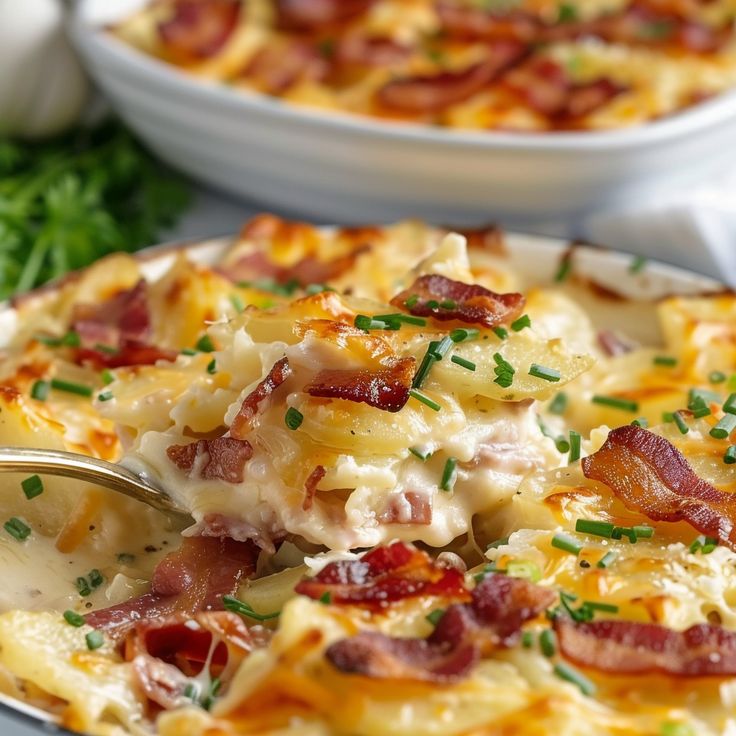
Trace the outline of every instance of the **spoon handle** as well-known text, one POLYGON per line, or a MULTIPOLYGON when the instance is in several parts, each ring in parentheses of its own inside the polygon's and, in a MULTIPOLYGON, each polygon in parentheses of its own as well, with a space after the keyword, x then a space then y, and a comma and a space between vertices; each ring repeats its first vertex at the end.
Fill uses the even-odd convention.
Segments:
POLYGON ((136 474, 120 465, 96 458, 64 451, 35 448, 0 446, 0 472, 31 472, 68 477, 96 484, 129 496, 169 515, 188 516, 164 491, 146 482, 136 474))

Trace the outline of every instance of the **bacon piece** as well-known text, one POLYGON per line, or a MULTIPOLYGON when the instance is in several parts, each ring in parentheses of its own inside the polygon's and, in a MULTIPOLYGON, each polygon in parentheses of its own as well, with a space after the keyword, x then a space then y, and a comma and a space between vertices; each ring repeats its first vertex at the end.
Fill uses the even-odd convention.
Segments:
POLYGON ((358 369, 325 369, 319 372, 313 380, 303 390, 311 396, 329 398, 337 398, 371 406, 389 412, 399 412, 408 400, 416 363, 414 358, 408 357, 394 360, 392 364, 378 370, 358 369))
POLYGON ((324 477, 326 472, 325 468, 321 465, 317 465, 305 482, 305 498, 303 504, 303 511, 309 511, 312 507, 317 490, 317 486, 324 477))
POLYGON ((173 7, 173 16, 158 25, 158 29, 162 43, 172 55, 183 60, 193 60, 204 59, 214 56, 225 44, 235 29, 237 24, 241 6, 240 0, 176 0, 173 7))
POLYGON ((373 610, 384 608, 396 601, 423 596, 440 596, 458 600, 465 600, 469 597, 464 585, 464 577, 458 569, 444 567, 433 562, 426 553, 402 542, 396 542, 390 545, 375 548, 357 560, 341 560, 328 564, 315 577, 304 579, 294 588, 297 593, 318 599, 328 592, 333 603, 364 606, 373 610))
POLYGON ((245 463, 253 456, 253 448, 248 441, 231 437, 219 437, 211 440, 204 439, 185 445, 173 445, 168 447, 166 452, 169 459, 189 476, 209 480, 221 480, 233 484, 242 482, 245 463))
POLYGON ((298 39, 266 46, 255 55, 243 72, 243 77, 259 90, 272 95, 279 95, 300 82, 323 80, 329 71, 329 64, 314 44, 298 39))
POLYGON ((325 656, 339 671, 377 678, 405 679, 435 682, 455 682, 467 676, 480 657, 496 648, 512 646, 518 639, 522 624, 542 613, 555 600, 552 592, 521 579, 499 575, 490 575, 473 590, 471 603, 451 605, 437 624, 432 634, 426 639, 392 637, 376 632, 363 632, 354 637, 337 641, 328 648, 325 656))
POLYGON ((278 23, 280 27, 284 28, 304 30, 321 30, 326 26, 340 24, 354 19, 364 13, 374 4, 375 0, 275 0, 278 23))
POLYGON ((78 348, 75 352, 75 362, 80 365, 89 365, 99 370, 105 368, 111 369, 128 366, 143 365, 152 365, 161 360, 171 362, 175 361, 179 352, 142 343, 125 340, 114 352, 91 348, 78 348))
POLYGON ((362 33, 350 33, 340 38, 335 54, 336 63, 343 66, 384 67, 396 65, 405 61, 412 55, 412 49, 387 37, 369 36, 362 33))
POLYGON ((398 494, 393 494, 390 498, 386 508, 378 517, 378 521, 383 524, 391 524, 395 523, 425 525, 431 524, 432 518, 432 508, 431 501, 427 494, 414 491, 404 491, 398 494))
POLYGON ((416 316, 429 317, 442 321, 457 320, 468 323, 480 324, 490 328, 514 319, 521 313, 526 299, 519 293, 498 294, 479 285, 468 285, 437 274, 420 276, 410 288, 398 294, 391 300, 391 304, 405 310, 416 316), (406 307, 406 301, 415 295, 420 298, 412 307, 406 307), (440 306, 446 300, 454 302, 454 306, 440 306), (431 303, 436 302, 437 306, 431 303))
POLYGON ((522 11, 493 12, 470 4, 460 4, 453 0, 438 0, 436 7, 442 30, 451 37, 469 40, 479 40, 492 41, 500 39, 511 39, 528 43, 537 39, 542 29, 541 20, 530 13, 522 11))
POLYGON ((627 425, 611 431, 600 450, 582 461, 584 476, 606 484, 628 509, 640 512, 652 520, 669 522, 686 521, 701 533, 717 539, 721 543, 736 551, 736 494, 720 491, 696 475, 683 455, 667 439, 634 425, 627 425))
POLYGON ((580 665, 608 673, 623 675, 661 673, 677 676, 692 677, 736 675, 736 633, 708 624, 698 624, 680 632, 656 624, 610 620, 581 623, 574 623, 566 617, 557 617, 554 625, 561 651, 565 657, 580 665))
POLYGON ((287 358, 285 357, 275 363, 265 378, 246 397, 232 423, 230 430, 231 436, 237 439, 243 439, 254 427, 256 418, 267 410, 272 393, 293 374, 287 358))
POLYGON ((420 75, 390 81, 378 91, 378 99, 382 105, 399 111, 415 113, 434 112, 464 101, 481 91, 514 63, 520 59, 525 52, 525 46, 514 41, 501 41, 489 48, 489 58, 460 71, 443 71, 436 74, 420 75))
POLYGON ((218 610, 222 608, 222 595, 235 593, 241 580, 254 572, 257 551, 253 544, 226 539, 196 537, 183 539, 182 546, 168 555, 159 563, 154 572, 151 592, 108 608, 92 612, 85 617, 87 623, 95 628, 105 630, 114 637, 119 637, 128 631, 136 622, 177 613, 192 613, 204 610, 218 610))

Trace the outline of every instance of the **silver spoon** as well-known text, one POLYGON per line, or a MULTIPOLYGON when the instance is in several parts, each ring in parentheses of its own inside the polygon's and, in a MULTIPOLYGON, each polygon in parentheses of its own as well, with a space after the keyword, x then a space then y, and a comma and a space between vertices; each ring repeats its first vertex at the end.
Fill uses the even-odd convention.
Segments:
POLYGON ((71 452, 46 449, 0 446, 0 472, 31 472, 68 477, 99 485, 123 494, 148 505, 157 510, 172 516, 191 518, 189 513, 178 505, 165 491, 123 466, 103 460, 71 452))

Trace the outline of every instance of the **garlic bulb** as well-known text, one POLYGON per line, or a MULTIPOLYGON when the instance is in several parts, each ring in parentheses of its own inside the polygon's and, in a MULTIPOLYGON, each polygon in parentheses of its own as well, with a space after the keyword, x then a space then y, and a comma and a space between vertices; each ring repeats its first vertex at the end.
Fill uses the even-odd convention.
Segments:
POLYGON ((46 136, 62 131, 77 120, 87 99, 88 85, 85 75, 67 40, 64 26, 65 10, 61 0, 0 0, 0 135, 15 135, 29 138, 46 136))

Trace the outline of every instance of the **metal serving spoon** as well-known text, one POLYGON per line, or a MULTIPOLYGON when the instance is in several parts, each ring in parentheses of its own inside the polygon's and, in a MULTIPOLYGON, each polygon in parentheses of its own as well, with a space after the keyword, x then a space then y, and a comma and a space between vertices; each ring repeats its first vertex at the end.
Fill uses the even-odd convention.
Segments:
POLYGON ((142 502, 161 512, 174 516, 191 518, 189 513, 178 505, 165 491, 144 478, 121 465, 71 452, 36 448, 0 446, 0 472, 31 472, 68 477, 99 485, 123 494, 142 502))

